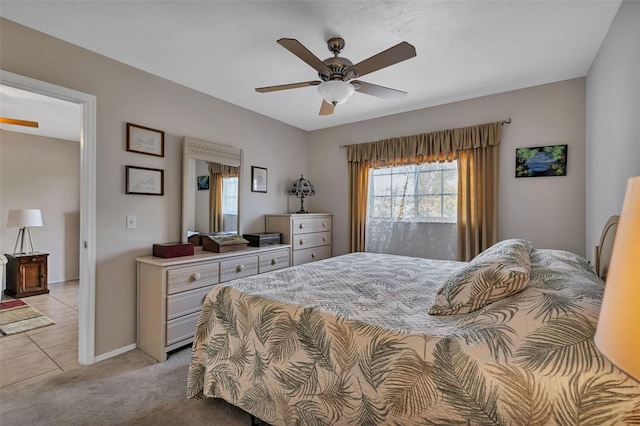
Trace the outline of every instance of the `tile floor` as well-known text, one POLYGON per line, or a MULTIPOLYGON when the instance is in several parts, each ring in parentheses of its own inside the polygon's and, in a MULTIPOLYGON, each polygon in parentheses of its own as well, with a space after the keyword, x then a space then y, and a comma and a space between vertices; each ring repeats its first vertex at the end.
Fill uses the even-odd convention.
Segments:
MULTIPOLYGON (((25 297, 23 300, 53 320, 56 324, 17 334, 0 337, 0 393, 25 384, 32 383, 45 378, 79 366, 78 355, 78 281, 68 281, 49 285, 50 294, 25 297)), ((2 300, 12 299, 3 294, 2 300)))

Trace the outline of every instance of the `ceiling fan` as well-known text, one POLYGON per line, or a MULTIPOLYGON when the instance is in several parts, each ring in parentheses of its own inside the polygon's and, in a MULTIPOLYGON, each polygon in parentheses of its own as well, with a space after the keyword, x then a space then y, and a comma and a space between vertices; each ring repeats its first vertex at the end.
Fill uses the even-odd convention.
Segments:
POLYGON ((37 122, 33 121, 18 119, 4 117, 0 117, 0 123, 10 124, 15 125, 38 128, 39 126, 37 122))
POLYGON ((318 115, 329 115, 333 113, 336 105, 344 103, 355 91, 386 99, 398 99, 406 96, 406 92, 352 79, 357 78, 416 56, 416 51, 413 45, 406 42, 402 42, 354 65, 349 59, 338 56, 346 44, 343 38, 335 37, 327 41, 328 49, 335 55, 322 61, 295 39, 281 38, 277 42, 316 70, 320 79, 311 81, 257 88, 257 92, 263 93, 312 86, 318 86, 318 91, 324 99, 318 115))

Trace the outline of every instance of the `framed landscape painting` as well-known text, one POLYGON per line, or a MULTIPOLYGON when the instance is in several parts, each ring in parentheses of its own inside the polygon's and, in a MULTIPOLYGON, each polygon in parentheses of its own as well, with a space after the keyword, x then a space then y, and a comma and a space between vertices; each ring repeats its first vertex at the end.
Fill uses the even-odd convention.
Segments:
POLYGON ((209 177, 208 175, 205 175, 201 176, 197 176, 197 189, 200 190, 208 190, 209 188, 209 177))
POLYGON ((565 176, 567 173, 567 144, 562 145, 556 145, 536 147, 520 148, 516 148, 516 154, 515 177, 565 176))

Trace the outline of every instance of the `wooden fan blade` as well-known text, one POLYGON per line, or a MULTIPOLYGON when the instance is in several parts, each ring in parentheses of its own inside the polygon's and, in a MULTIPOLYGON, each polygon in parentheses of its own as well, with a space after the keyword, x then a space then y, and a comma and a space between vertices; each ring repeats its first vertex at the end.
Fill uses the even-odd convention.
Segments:
POLYGON ((331 115, 334 111, 335 107, 334 105, 323 100, 320 111, 319 110, 319 115, 331 115))
POLYGON ((277 42, 309 65, 317 71, 330 76, 330 71, 326 64, 325 64, 316 56, 298 41, 296 39, 280 38, 277 42))
POLYGON ((322 81, 309 81, 303 82, 281 85, 264 87, 254 89, 258 92, 263 93, 291 89, 319 85, 322 81))
POLYGON ((361 81, 354 80, 350 83, 357 87, 356 91, 366 94, 374 96, 385 99, 394 100, 404 98, 407 94, 407 92, 402 91, 361 81))
POLYGON ((388 49, 358 63, 350 67, 345 71, 345 75, 349 77, 349 72, 353 71, 356 73, 355 77, 360 77, 370 73, 411 58, 416 56, 416 51, 414 46, 406 42, 402 42, 388 49))
POLYGON ((0 123, 10 124, 15 125, 38 128, 39 126, 38 122, 25 120, 16 119, 10 118, 0 117, 0 123))

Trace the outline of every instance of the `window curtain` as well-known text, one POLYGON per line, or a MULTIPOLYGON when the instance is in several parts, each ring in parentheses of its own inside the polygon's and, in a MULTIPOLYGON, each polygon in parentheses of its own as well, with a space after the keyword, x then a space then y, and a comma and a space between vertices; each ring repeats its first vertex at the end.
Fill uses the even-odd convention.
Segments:
POLYGON ((370 163, 366 161, 358 162, 349 162, 348 164, 348 170, 350 182, 349 187, 349 197, 350 201, 349 208, 349 227, 350 231, 349 250, 352 252, 361 252, 365 251, 365 236, 367 212, 368 187, 370 163))
POLYGON ((493 123, 497 126, 486 126, 473 129, 471 134, 466 137, 472 144, 469 148, 459 151, 458 160, 458 200, 457 223, 457 259, 463 261, 469 261, 479 253, 498 241, 498 194, 499 144, 501 136, 501 123, 493 123))
POLYGON ((364 251, 365 240, 368 175, 370 168, 389 167, 407 164, 420 164, 429 162, 458 160, 459 172, 458 216, 458 260, 468 260, 497 241, 497 200, 498 146, 501 138, 501 122, 480 125, 434 132, 351 145, 347 146, 347 155, 350 183, 349 225, 350 229, 350 251, 364 251))
POLYGON ((209 226, 210 232, 219 232, 223 230, 223 210, 222 208, 223 202, 222 198, 223 194, 223 186, 224 178, 231 177, 236 177, 238 174, 238 168, 234 166, 223 165, 218 163, 209 162, 208 165, 210 177, 210 190, 209 194, 210 214, 210 221, 209 226))

